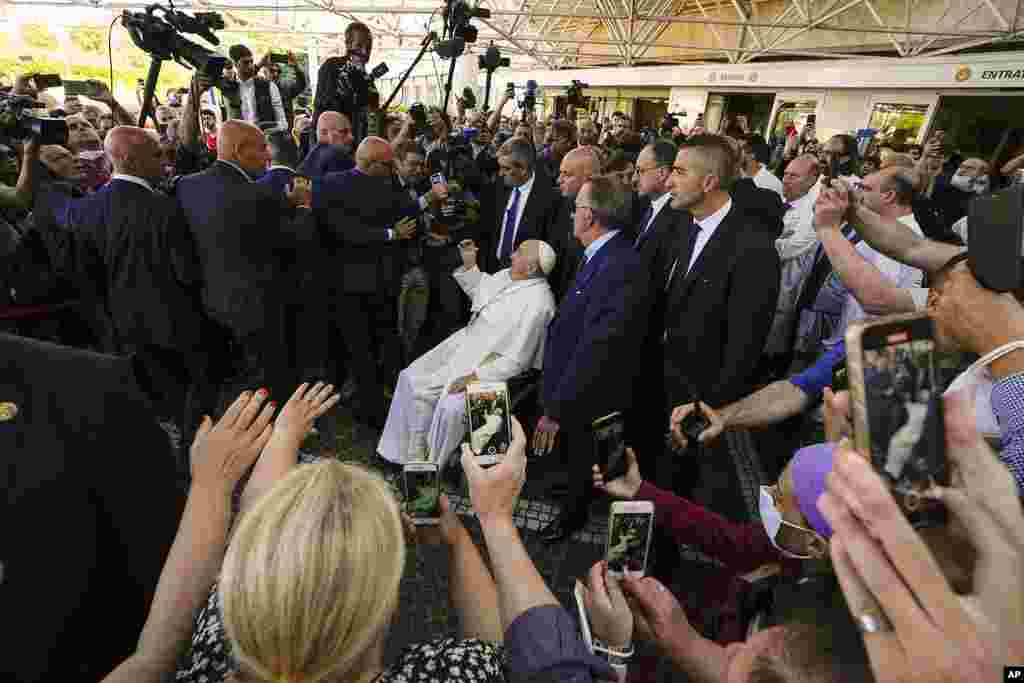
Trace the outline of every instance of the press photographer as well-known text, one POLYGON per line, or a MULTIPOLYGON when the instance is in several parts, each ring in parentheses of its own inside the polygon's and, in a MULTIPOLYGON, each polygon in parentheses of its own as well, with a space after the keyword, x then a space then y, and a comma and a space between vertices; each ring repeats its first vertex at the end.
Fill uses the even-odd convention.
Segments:
POLYGON ((238 44, 229 48, 229 55, 237 73, 237 82, 220 81, 217 86, 227 102, 229 118, 243 120, 261 127, 272 124, 279 130, 290 130, 280 91, 273 81, 257 78, 257 72, 252 53, 246 46, 238 44))
POLYGON ((332 57, 325 60, 318 71, 317 88, 314 100, 313 126, 314 131, 320 114, 326 111, 336 111, 344 114, 352 121, 354 145, 358 145, 368 134, 368 105, 380 97, 367 75, 366 68, 373 48, 373 37, 369 27, 361 22, 353 22, 347 26, 345 33, 346 55, 338 57, 332 57))

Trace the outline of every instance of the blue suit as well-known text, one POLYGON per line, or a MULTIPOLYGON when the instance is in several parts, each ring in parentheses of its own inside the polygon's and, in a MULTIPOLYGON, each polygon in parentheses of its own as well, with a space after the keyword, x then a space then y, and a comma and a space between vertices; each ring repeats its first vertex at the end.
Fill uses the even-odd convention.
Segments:
POLYGON ((603 245, 578 272, 560 305, 556 316, 548 328, 544 357, 541 397, 543 414, 560 424, 560 437, 569 457, 569 493, 563 507, 567 527, 572 530, 583 526, 592 492, 590 471, 594 456, 590 426, 593 421, 615 411, 624 411, 630 407, 633 383, 647 322, 649 279, 644 273, 643 262, 626 232, 620 232, 603 245))
POLYGON ((312 178, 321 177, 329 173, 343 172, 352 169, 355 165, 352 156, 336 145, 318 144, 313 147, 297 169, 296 173, 312 178))
POLYGON ((268 186, 273 189, 275 194, 283 197, 290 186, 296 174, 294 170, 285 166, 272 166, 264 175, 257 180, 257 183, 268 186))

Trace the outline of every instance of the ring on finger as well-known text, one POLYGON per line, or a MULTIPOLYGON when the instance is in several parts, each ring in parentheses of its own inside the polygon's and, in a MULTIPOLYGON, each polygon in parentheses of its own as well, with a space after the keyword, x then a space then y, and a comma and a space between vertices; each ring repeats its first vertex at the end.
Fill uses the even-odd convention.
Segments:
POLYGON ((858 626, 864 634, 887 633, 894 630, 891 622, 885 614, 880 610, 872 608, 862 610, 857 619, 858 626))

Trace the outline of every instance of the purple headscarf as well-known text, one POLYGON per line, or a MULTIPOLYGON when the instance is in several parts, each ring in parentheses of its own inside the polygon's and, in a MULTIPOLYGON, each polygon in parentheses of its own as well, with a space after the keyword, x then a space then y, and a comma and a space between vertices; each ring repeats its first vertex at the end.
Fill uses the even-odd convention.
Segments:
POLYGON ((816 504, 819 497, 824 493, 826 486, 825 480, 833 465, 833 456, 836 444, 827 442, 806 447, 797 451, 790 463, 794 493, 799 509, 813 530, 814 530, 827 540, 832 536, 832 529, 818 509, 816 504))

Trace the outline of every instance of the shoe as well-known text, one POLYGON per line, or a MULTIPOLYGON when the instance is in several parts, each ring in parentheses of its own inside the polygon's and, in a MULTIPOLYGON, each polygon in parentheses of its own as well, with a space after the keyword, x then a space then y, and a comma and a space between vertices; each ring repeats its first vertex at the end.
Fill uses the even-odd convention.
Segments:
POLYGON ((545 544, 552 545, 568 539, 570 535, 577 530, 569 527, 565 520, 558 516, 540 530, 539 534, 541 539, 545 544))

